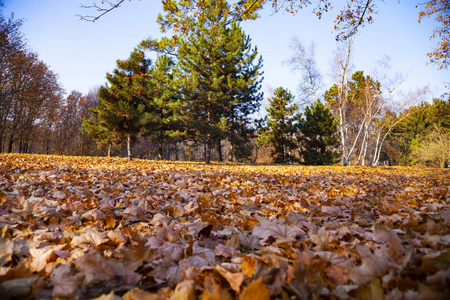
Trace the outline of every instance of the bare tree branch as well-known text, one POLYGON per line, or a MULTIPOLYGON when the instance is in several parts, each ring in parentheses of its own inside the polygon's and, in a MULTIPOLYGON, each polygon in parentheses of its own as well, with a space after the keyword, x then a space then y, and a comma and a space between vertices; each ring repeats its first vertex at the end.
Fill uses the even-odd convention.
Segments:
POLYGON ((95 16, 90 16, 76 15, 82 20, 93 22, 97 21, 99 19, 106 14, 119 7, 126 0, 116 0, 116 2, 106 1, 108 0, 103 0, 102 3, 103 4, 107 3, 108 7, 104 7, 98 6, 95 2, 91 5, 80 5, 81 8, 90 9, 95 9, 99 14, 95 16))

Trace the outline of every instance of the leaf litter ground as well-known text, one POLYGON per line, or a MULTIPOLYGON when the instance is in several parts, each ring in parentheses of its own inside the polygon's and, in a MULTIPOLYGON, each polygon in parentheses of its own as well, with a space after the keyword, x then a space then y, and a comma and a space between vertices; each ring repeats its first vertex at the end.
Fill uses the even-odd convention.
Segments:
POLYGON ((171 162, 101 158, 0 154, 0 294, 1 298, 153 299, 443 299, 450 294, 450 174, 449 170, 419 168, 263 166, 171 162))

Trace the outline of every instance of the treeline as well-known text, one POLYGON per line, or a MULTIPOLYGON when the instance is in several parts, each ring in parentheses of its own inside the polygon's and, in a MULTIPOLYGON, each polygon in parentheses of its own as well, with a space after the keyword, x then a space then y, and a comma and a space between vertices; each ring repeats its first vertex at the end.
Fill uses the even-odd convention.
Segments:
POLYGON ((0 152, 9 152, 36 153, 74 155, 90 155, 98 153, 93 145, 93 139, 89 136, 80 132, 81 120, 90 116, 89 108, 95 108, 98 102, 95 90, 85 96, 78 92, 72 92, 68 97, 64 99, 64 89, 58 82, 58 75, 51 70, 43 61, 39 60, 38 55, 30 50, 20 30, 23 21, 12 18, 7 19, 0 13, 0 152))
MULTIPOLYGON (((173 29, 174 35, 159 40, 147 39, 135 48, 127 60, 117 60, 117 68, 107 75, 107 83, 84 94, 74 90, 66 97, 53 72, 27 46, 20 32, 21 21, 1 17, 0 148, 1 152, 16 152, 73 155, 108 155, 171 160, 218 161, 319 165, 335 164, 350 165, 427 165, 444 167, 450 160, 450 98, 448 94, 430 103, 424 102, 425 93, 420 91, 403 96, 394 96, 400 82, 389 78, 390 70, 386 69, 382 80, 370 76, 361 71, 351 72, 352 40, 348 41, 335 55, 334 79, 336 83, 323 92, 320 73, 316 66, 313 47, 306 51, 297 39, 290 63, 300 76, 299 96, 295 97, 287 89, 280 87, 273 91, 263 119, 256 119, 263 97, 261 90, 262 74, 262 60, 237 21, 226 15, 229 7, 226 1, 212 1, 198 14, 192 14, 188 1, 178 8, 186 15, 169 14, 157 21, 166 29, 173 29)), ((164 10, 171 11, 170 5, 164 10)))

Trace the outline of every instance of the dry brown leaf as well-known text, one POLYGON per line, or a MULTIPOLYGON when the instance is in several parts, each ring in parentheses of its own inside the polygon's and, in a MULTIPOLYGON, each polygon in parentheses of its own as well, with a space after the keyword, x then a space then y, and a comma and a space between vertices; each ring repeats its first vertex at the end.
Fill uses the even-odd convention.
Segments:
POLYGON ((368 246, 364 245, 357 245, 356 248, 357 251, 360 256, 362 262, 361 266, 355 267, 349 272, 349 277, 354 283, 359 284, 365 284, 371 281, 373 277, 379 277, 384 275, 389 268, 389 259, 388 254, 385 247, 376 248, 373 253, 368 246))
POLYGON ((231 247, 220 244, 218 244, 214 249, 217 256, 221 256, 226 258, 230 258, 233 256, 234 252, 234 251, 231 247))
MULTIPOLYGON (((210 164, 140 160, 129 162, 120 158, 101 158, 0 154, 0 277, 4 283, 31 277, 38 270, 42 284, 35 298, 83 297, 88 285, 102 285, 101 281, 133 283, 144 277, 143 286, 155 283, 174 287, 187 279, 195 281, 195 297, 226 299, 240 296, 260 279, 274 298, 291 298, 303 293, 312 298, 347 298, 358 293, 367 298, 383 296, 387 299, 439 298, 450 293, 448 286, 449 252, 450 239, 447 183, 450 179, 448 170, 408 168, 273 166, 253 166, 241 164, 210 164), (381 290, 376 278, 382 279, 381 290)), ((167 299, 173 294, 170 287, 165 287, 152 294, 136 290, 125 295, 167 299)))
POLYGON ((94 251, 87 253, 75 260, 75 264, 78 270, 80 270, 85 276, 84 280, 84 284, 88 285, 95 282, 104 281, 110 280, 116 276, 121 276, 125 284, 135 284, 141 279, 141 275, 138 274, 126 269, 123 264, 110 261, 106 259, 98 252, 94 251))
POLYGON ((66 265, 61 265, 53 269, 50 276, 53 287, 52 296, 56 298, 59 297, 65 298, 69 298, 73 296, 74 292, 80 287, 83 282, 84 278, 84 274, 78 272, 71 267, 71 264, 64 264, 66 265))
POLYGON ((56 245, 52 246, 47 246, 42 248, 36 249, 30 249, 30 253, 33 258, 33 260, 30 266, 33 271, 39 272, 44 269, 49 261, 56 259, 55 251, 58 251, 64 248, 67 245, 56 245))
POLYGON ((107 234, 108 233, 95 231, 91 229, 88 229, 83 233, 78 236, 76 236, 72 239, 71 244, 74 246, 79 246, 83 248, 87 247, 88 246, 92 246, 97 247, 109 241, 108 236, 107 238, 107 234))
POLYGON ((29 299, 33 298, 34 292, 39 288, 43 286, 43 282, 41 278, 37 276, 32 277, 8 280, 0 284, 0 291, 2 290, 6 292, 10 297, 21 299, 29 299))
POLYGON ((244 274, 240 273, 232 273, 227 270, 219 265, 217 265, 214 270, 219 273, 222 277, 226 279, 226 280, 230 285, 230 286, 234 291, 239 293, 240 289, 241 286, 244 280, 244 274))
POLYGON ((273 244, 291 243, 302 237, 306 233, 299 228, 295 228, 288 226, 282 225, 259 216, 254 217, 260 222, 260 226, 255 226, 251 234, 259 238, 264 242, 271 237, 276 240, 273 244))
POLYGON ((356 290, 351 291, 350 295, 356 298, 356 299, 373 300, 383 300, 384 298, 384 293, 383 289, 381 285, 381 280, 378 278, 374 277, 370 282, 364 285, 359 286, 356 290))
POLYGON ((144 209, 140 206, 130 205, 123 211, 123 217, 130 220, 134 221, 141 220, 143 217, 145 213, 144 209))

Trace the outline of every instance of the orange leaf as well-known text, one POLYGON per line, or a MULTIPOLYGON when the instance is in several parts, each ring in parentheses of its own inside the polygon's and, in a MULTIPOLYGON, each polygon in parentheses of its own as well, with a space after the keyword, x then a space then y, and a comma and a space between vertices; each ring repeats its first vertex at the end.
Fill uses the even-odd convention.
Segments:
POLYGON ((250 285, 243 289, 243 291, 239 298, 239 300, 251 300, 255 299, 262 300, 269 300, 270 298, 270 291, 263 283, 261 277, 257 280, 252 282, 250 285))

